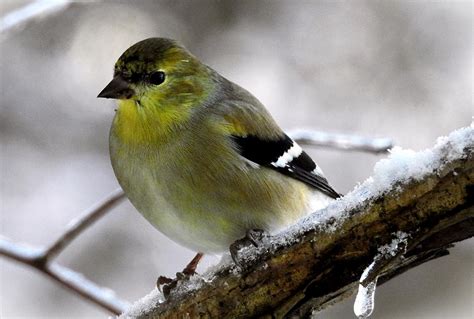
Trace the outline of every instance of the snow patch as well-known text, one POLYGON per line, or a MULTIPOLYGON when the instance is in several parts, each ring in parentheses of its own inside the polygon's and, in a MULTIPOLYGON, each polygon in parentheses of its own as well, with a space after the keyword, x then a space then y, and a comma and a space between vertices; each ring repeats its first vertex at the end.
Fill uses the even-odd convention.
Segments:
POLYGON ((157 304, 161 303, 165 300, 163 294, 156 288, 149 293, 149 294, 133 303, 126 312, 119 316, 119 318, 136 318, 152 310, 157 304))
POLYGON ((452 161, 465 158, 464 149, 469 148, 474 148, 474 123, 467 127, 461 128, 451 133, 446 137, 439 137, 434 147, 426 150, 416 152, 412 150, 396 147, 391 150, 388 158, 378 161, 375 165, 373 175, 362 183, 356 186, 353 190, 343 197, 333 201, 326 207, 302 219, 296 224, 277 236, 273 241, 273 245, 291 245, 299 235, 312 229, 323 229, 328 232, 335 232, 345 219, 364 205, 366 201, 401 188, 402 185, 414 180, 421 180, 427 175, 441 171, 444 167, 452 161))
POLYGON ((390 244, 384 245, 378 248, 379 255, 382 256, 386 259, 387 259, 391 257, 395 257, 399 252, 402 246, 406 250, 407 245, 408 241, 408 237, 409 237, 407 233, 401 231, 397 231, 395 234, 395 239, 392 240, 390 244))

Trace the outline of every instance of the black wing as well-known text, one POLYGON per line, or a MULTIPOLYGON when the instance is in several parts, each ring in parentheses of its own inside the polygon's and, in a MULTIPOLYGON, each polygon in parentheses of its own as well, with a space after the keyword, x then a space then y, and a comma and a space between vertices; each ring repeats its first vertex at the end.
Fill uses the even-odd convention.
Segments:
POLYGON ((286 134, 279 139, 275 140, 263 140, 253 135, 249 135, 244 137, 232 135, 232 139, 236 144, 241 155, 247 159, 258 164, 275 170, 283 174, 305 183, 333 198, 341 197, 329 184, 326 178, 318 172, 317 166, 311 158, 290 138, 286 134))

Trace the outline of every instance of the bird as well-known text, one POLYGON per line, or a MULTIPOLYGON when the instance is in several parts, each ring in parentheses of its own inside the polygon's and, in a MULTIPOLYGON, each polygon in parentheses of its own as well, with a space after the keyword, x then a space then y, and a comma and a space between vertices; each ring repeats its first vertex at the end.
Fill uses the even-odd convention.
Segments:
POLYGON ((300 218, 324 207, 340 196, 329 184, 322 171, 305 151, 281 129, 261 102, 245 89, 227 79, 201 61, 175 40, 164 38, 148 38, 131 46, 116 61, 112 81, 99 93, 98 97, 119 100, 109 135, 109 148, 112 167, 118 181, 133 206, 158 230, 177 243, 198 253, 183 272, 193 274, 203 254, 223 253, 238 239, 247 236, 249 231, 260 230, 272 234, 294 223, 300 218))

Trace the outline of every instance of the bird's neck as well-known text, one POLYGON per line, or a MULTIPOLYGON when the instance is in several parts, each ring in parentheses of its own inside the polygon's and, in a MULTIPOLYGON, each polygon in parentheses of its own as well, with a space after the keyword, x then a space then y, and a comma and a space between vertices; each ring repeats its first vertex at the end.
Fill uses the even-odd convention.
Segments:
POLYGON ((170 108, 170 112, 159 112, 137 105, 135 101, 131 100, 120 100, 118 109, 113 121, 112 129, 112 133, 124 144, 147 147, 149 145, 159 146, 159 144, 166 143, 182 131, 189 119, 190 115, 181 113, 175 115, 170 108))

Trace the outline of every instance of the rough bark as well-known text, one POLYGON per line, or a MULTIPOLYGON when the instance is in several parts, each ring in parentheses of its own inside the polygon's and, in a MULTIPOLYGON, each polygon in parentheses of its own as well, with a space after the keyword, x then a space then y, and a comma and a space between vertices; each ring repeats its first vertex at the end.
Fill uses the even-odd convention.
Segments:
POLYGON ((390 243, 398 230, 410 235, 405 252, 386 260, 377 270, 379 285, 420 264, 447 254, 453 243, 474 236, 474 165, 472 145, 463 149, 465 157, 452 160, 447 159, 442 166, 419 179, 414 179, 391 187, 377 197, 361 203, 346 213, 342 223, 331 219, 300 234, 298 240, 288 245, 277 245, 261 251, 257 258, 245 262, 244 270, 237 271, 229 265, 220 269, 209 281, 201 282, 196 286, 196 280, 183 284, 164 302, 155 305, 141 314, 140 318, 302 318, 310 316, 311 312, 322 309, 351 295, 357 287, 361 273, 372 261, 380 246, 390 243))

